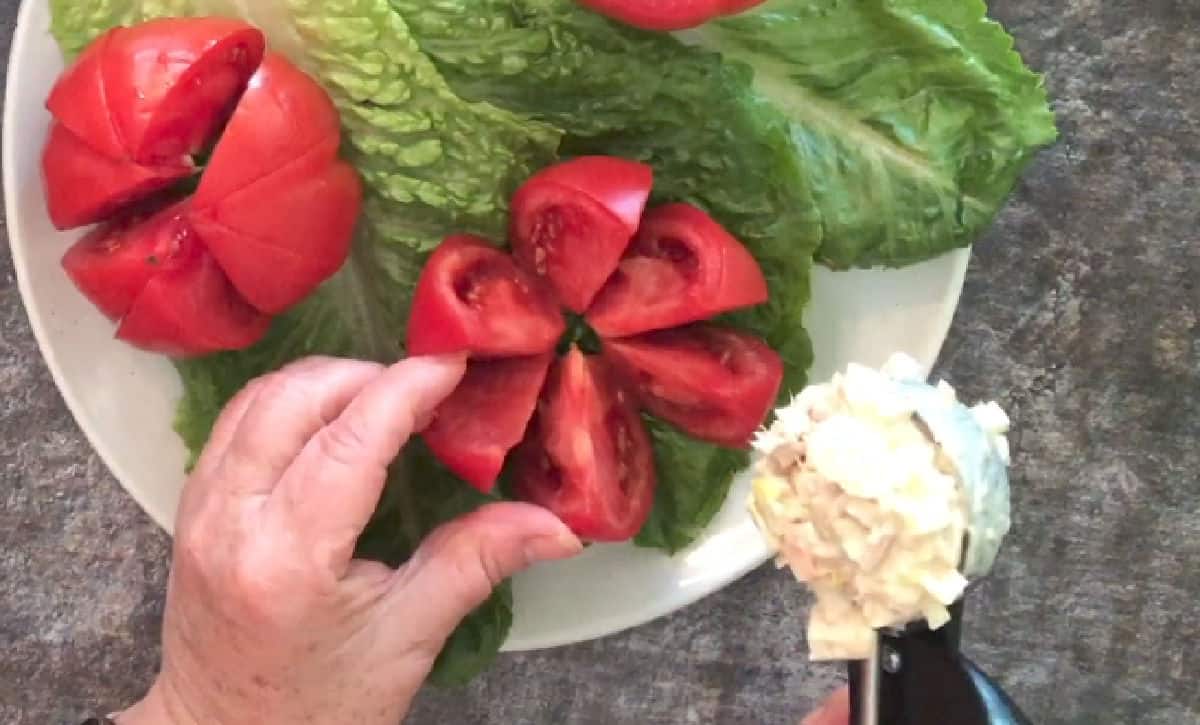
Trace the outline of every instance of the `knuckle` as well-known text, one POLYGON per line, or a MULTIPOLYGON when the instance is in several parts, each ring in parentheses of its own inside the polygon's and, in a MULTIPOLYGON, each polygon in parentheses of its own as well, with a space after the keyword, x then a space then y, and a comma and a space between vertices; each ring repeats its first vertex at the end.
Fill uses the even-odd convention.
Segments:
POLYGON ((338 464, 349 466, 361 463, 363 456, 367 454, 368 448, 367 437, 361 423, 349 416, 344 416, 325 428, 318 434, 317 442, 321 456, 338 464))

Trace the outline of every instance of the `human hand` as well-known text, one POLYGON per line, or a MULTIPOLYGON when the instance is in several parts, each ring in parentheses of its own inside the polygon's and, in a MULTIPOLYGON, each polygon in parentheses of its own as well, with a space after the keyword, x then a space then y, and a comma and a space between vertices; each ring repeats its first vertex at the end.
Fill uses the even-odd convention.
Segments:
POLYGON ((119 725, 292 725, 309 722, 325 725, 395 725, 403 718, 445 641, 460 621, 486 599, 498 583, 535 562, 572 556, 582 549, 579 540, 548 511, 524 504, 494 504, 437 530, 401 570, 351 559, 356 542, 379 501, 388 467, 413 432, 419 431, 464 375, 464 361, 456 359, 411 359, 389 368, 367 363, 326 359, 307 359, 250 384, 224 411, 187 486, 179 509, 174 558, 164 619, 162 671, 146 699, 118 718, 119 725))
POLYGON ((848 689, 843 689, 838 692, 817 711, 804 720, 800 725, 848 725, 850 716, 850 702, 848 689))

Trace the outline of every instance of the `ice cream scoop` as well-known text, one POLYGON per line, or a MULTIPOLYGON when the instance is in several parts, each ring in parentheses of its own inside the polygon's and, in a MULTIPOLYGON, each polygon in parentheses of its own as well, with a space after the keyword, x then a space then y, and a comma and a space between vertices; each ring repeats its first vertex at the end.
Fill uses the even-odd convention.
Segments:
POLYGON ((783 564, 812 589, 817 599, 809 618, 808 639, 814 660, 849 660, 854 723, 865 725, 1027 723, 1005 694, 959 653, 963 597, 970 582, 989 573, 1010 526, 1008 418, 996 403, 967 407, 948 384, 929 385, 914 360, 897 355, 879 371, 854 364, 828 383, 809 387, 778 412, 773 423, 756 438, 756 477, 749 509, 783 564))

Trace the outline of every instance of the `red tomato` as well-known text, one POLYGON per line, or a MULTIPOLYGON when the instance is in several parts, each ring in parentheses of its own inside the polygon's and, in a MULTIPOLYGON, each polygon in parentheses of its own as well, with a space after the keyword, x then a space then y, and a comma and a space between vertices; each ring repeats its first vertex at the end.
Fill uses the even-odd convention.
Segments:
POLYGON ((539 396, 554 358, 549 353, 542 356, 471 362, 462 383, 438 409, 432 423, 422 435, 430 450, 451 471, 484 493, 492 492, 509 451, 522 441, 536 407, 539 396))
POLYGON ((580 537, 594 541, 624 541, 636 536, 650 515, 657 483, 652 444, 643 422, 600 358, 588 358, 575 349, 554 368, 542 398, 537 416, 528 436, 515 455, 515 489, 520 498, 545 507, 558 516, 580 537))
POLYGON ((132 159, 140 163, 170 161, 201 151, 225 122, 252 74, 262 61, 265 50, 265 38, 259 30, 238 21, 214 18, 169 18, 142 23, 113 33, 100 59, 107 101, 114 125, 132 159))
POLYGON ((92 235, 69 252, 63 263, 81 290, 109 317, 124 317, 118 336, 146 348, 189 355, 245 347, 262 336, 268 320, 259 313, 276 314, 294 305, 337 271, 347 258, 362 199, 362 185, 353 168, 337 159, 341 121, 330 97, 318 84, 278 55, 266 55, 263 33, 240 22, 218 18, 163 19, 111 31, 90 45, 59 80, 46 103, 56 119, 43 159, 50 217, 62 229, 127 216, 125 220, 92 235), (169 220, 131 221, 132 211, 196 170, 189 156, 202 150, 222 132, 195 196, 169 220), (186 236, 166 267, 155 268, 145 260, 158 257, 174 233, 186 236), (213 305, 209 320, 203 320, 201 304, 213 305))
POLYGON ((94 151, 111 159, 127 159, 129 154, 122 138, 114 126, 102 72, 102 59, 108 48, 114 35, 122 32, 124 28, 115 28, 94 41, 64 73, 57 81, 47 101, 47 107, 56 120, 81 139, 85 139, 94 151))
POLYGON ((60 123, 54 123, 42 158, 43 178, 49 216, 54 226, 61 230, 71 229, 105 220, 129 204, 164 190, 191 173, 191 169, 179 167, 150 167, 137 165, 126 159, 114 159, 95 151, 60 123))
POLYGON ((581 4, 620 22, 646 30, 673 31, 694 28, 720 16, 735 14, 760 4, 766 0, 578 0, 581 4))
POLYGON ((587 316, 592 327, 603 337, 622 337, 702 321, 733 310, 765 303, 768 299, 768 287, 758 263, 745 247, 703 211, 685 204, 672 204, 652 210, 646 216, 641 230, 619 267, 597 298, 587 316))
POLYGON ((512 206, 511 238, 515 257, 528 269, 549 280, 563 305, 578 313, 585 311, 613 271, 634 234, 652 189, 654 172, 646 165, 613 157, 583 157, 545 170, 531 178, 515 195, 512 206))
POLYGON ((337 157, 340 140, 339 118, 331 99, 319 85, 280 56, 269 54, 250 84, 218 144, 193 201, 191 221, 243 297, 259 310, 273 315, 294 306, 335 273, 347 259, 362 200, 362 185, 354 169, 337 157))
POLYGON ((605 341, 605 356, 637 392, 647 410, 696 438, 736 448, 746 447, 776 402, 783 377, 783 364, 779 356, 760 339, 739 331, 707 325, 699 325, 686 328, 657 332, 633 338, 605 341))
POLYGON ((134 214, 98 228, 70 248, 62 262, 67 273, 80 291, 110 319, 118 320, 126 314, 152 278, 161 273, 177 269, 191 258, 197 242, 185 219, 185 204, 176 204, 152 214, 134 214))
POLYGON ((463 235, 448 238, 435 251, 424 268, 414 296, 407 337, 408 352, 412 355, 448 354, 466 352, 481 358, 537 355, 552 351, 565 331, 565 323, 548 290, 536 279, 519 268, 509 255, 477 238, 463 235))
POLYGON ((177 267, 152 278, 119 325, 117 337, 138 347, 176 357, 191 357, 250 347, 262 339, 270 326, 270 319, 255 310, 241 298, 210 255, 196 242, 180 253, 177 267))
POLYGON ((215 148, 196 196, 195 207, 199 209, 214 204, 293 163, 297 163, 321 146, 330 160, 336 155, 336 143, 331 154, 328 149, 330 142, 340 139, 340 118, 331 99, 321 86, 280 55, 269 53, 249 82, 247 88, 215 148))

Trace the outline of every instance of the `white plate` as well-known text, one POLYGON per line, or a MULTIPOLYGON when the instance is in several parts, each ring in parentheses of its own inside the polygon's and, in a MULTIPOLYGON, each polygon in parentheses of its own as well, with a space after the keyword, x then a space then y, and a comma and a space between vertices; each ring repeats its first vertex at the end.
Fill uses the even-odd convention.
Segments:
MULTIPOLYGON (((79 234, 55 232, 45 211, 38 160, 49 122, 43 103, 63 64, 50 34, 46 1, 27 0, 23 5, 15 35, 9 72, 4 130, 4 177, 10 240, 21 292, 37 339, 56 382, 80 426, 119 481, 158 524, 170 531, 183 478, 185 449, 170 427, 181 384, 168 361, 127 348, 112 339, 112 326, 77 293, 58 266, 62 253, 79 234)), ((747 487, 743 479, 705 535, 695 546, 673 558, 627 546, 597 546, 574 561, 542 567, 515 580, 516 618, 506 650, 547 648, 608 635, 667 614, 722 588, 764 562, 769 554, 744 509, 747 487)), ((852 360, 878 366, 894 351, 904 350, 931 368, 947 333, 961 290, 969 256, 965 250, 901 272, 817 273, 809 324, 818 351, 813 379, 825 378, 852 360)))

